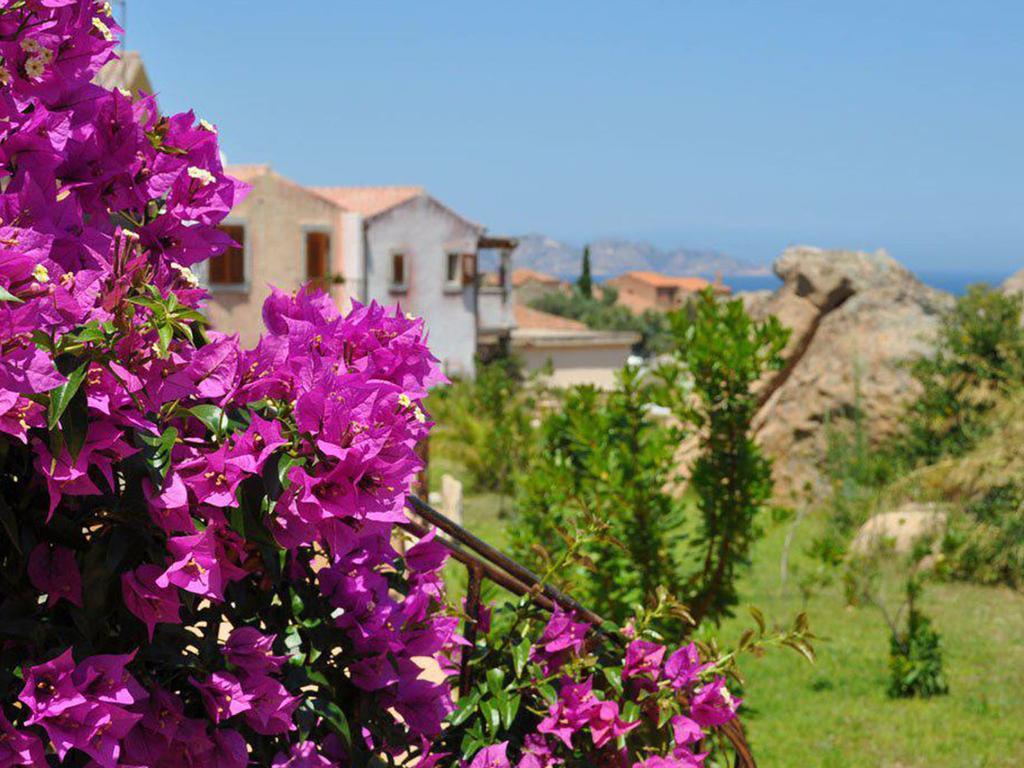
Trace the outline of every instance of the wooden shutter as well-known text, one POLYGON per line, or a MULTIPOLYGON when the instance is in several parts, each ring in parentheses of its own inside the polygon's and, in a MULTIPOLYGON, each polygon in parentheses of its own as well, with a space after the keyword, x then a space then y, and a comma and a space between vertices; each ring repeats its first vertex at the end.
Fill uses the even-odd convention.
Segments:
POLYGON ((245 228, 240 225, 221 225, 220 229, 233 239, 237 245, 231 246, 222 254, 212 258, 209 263, 209 282, 211 286, 222 285, 240 285, 246 283, 244 250, 245 246, 245 228))
POLYGON ((326 291, 329 291, 330 245, 330 237, 328 233, 324 232, 311 231, 306 233, 306 273, 307 279, 313 287, 326 291))

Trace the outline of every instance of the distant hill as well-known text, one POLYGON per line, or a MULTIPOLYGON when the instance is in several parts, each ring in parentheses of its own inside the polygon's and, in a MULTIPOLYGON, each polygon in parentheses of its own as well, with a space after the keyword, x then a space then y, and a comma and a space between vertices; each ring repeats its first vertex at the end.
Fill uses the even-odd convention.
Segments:
MULTIPOLYGON (((748 275, 763 275, 771 273, 767 267, 747 263, 715 250, 677 249, 662 250, 649 243, 616 239, 603 239, 590 242, 592 273, 599 280, 611 278, 630 270, 649 270, 674 275, 713 275, 720 271, 725 276, 748 275)), ((572 245, 541 234, 530 234, 519 237, 520 243, 512 258, 514 268, 526 267, 567 279, 578 277, 581 264, 583 246, 572 245)))

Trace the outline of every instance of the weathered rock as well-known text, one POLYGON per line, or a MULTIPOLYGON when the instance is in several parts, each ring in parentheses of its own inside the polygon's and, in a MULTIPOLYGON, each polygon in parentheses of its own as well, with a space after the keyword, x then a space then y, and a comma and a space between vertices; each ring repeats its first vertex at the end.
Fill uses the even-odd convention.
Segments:
POLYGON ((762 384, 760 393, 762 405, 755 424, 760 443, 775 461, 777 485, 783 494, 822 487, 821 464, 827 448, 827 423, 837 423, 860 412, 869 435, 876 440, 892 434, 915 387, 906 362, 931 350, 939 319, 953 304, 953 296, 923 285, 912 273, 881 250, 873 254, 799 246, 787 249, 775 264, 775 271, 785 284, 768 299, 750 302, 756 316, 776 315, 792 332, 785 354, 788 362, 782 371, 762 384))
POLYGON ((939 510, 932 505, 910 503, 896 510, 876 515, 867 521, 859 530, 851 545, 851 551, 864 556, 871 553, 879 547, 891 547, 891 551, 900 554, 910 553, 919 540, 927 539, 934 549, 946 529, 947 517, 945 512, 939 510))
POLYGON ((1001 285, 1001 290, 1005 293, 1020 293, 1024 294, 1024 269, 1022 269, 1007 278, 1001 285))

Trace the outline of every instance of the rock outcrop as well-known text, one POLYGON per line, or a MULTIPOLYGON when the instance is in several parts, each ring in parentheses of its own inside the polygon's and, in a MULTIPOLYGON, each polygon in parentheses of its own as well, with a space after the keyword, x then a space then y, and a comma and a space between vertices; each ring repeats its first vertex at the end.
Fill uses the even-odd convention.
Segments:
POLYGON ((761 407, 755 425, 760 443, 775 461, 777 486, 783 494, 822 487, 821 462, 827 450, 827 423, 840 424, 860 412, 870 435, 877 440, 892 433, 915 386, 906 362, 931 350, 940 316, 954 304, 953 296, 923 285, 912 273, 881 250, 874 254, 799 246, 787 249, 773 266, 785 285, 773 294, 749 298, 747 306, 754 316, 776 315, 792 332, 786 351, 785 368, 761 385, 761 407))
POLYGON ((947 516, 945 512, 930 504, 908 503, 898 509, 873 516, 859 529, 851 545, 851 551, 860 555, 869 555, 878 548, 883 547, 896 554, 906 554, 911 552, 922 539, 927 539, 934 550, 946 528, 947 516))
POLYGON ((1003 292, 1008 294, 1013 293, 1017 293, 1024 294, 1024 268, 1010 276, 1002 283, 1001 288, 1003 292))

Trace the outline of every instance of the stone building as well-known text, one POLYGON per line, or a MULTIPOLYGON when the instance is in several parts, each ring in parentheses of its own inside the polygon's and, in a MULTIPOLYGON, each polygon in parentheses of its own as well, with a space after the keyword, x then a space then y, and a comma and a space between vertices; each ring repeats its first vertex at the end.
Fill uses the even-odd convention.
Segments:
POLYGON ((720 294, 730 294, 730 289, 719 281, 712 282, 698 277, 677 277, 649 271, 631 271, 605 282, 612 287, 618 291, 618 302, 638 314, 647 310, 670 311, 681 307, 692 294, 711 286, 720 294))
POLYGON ((244 344, 253 345, 262 331, 262 306, 272 286, 292 292, 309 280, 323 288, 340 304, 345 298, 341 278, 344 272, 341 262, 340 229, 345 211, 316 193, 278 174, 267 165, 239 165, 226 168, 229 174, 252 185, 251 193, 234 208, 221 227, 239 244, 206 263, 200 276, 211 295, 207 311, 213 327, 219 330, 239 333, 244 344))
POLYGON ((430 346, 448 376, 472 376, 482 332, 491 338, 509 334, 512 323, 508 260, 515 241, 487 236, 484 227, 457 213, 417 186, 397 187, 322 187, 315 190, 322 198, 352 215, 343 223, 344 239, 341 261, 348 296, 364 302, 374 300, 386 304, 399 304, 404 311, 424 317, 430 336, 430 346), (495 249, 500 252, 498 268, 492 280, 477 270, 481 249, 495 249))

